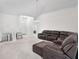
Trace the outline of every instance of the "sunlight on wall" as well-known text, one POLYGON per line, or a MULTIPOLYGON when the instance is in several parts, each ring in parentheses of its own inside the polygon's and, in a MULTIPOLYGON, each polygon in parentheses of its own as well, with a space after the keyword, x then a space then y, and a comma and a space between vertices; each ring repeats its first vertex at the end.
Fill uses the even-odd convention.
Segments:
POLYGON ((33 19, 35 18, 28 16, 20 16, 20 21, 21 23, 25 23, 28 22, 28 23, 33 19))
POLYGON ((32 36, 30 35, 37 37, 37 36, 39 29, 39 21, 37 19, 36 21, 34 17, 26 16, 21 15, 19 18, 20 23, 19 24, 20 28, 19 26, 20 32, 26 33, 24 34, 28 35, 32 36), (36 31, 36 33, 33 32, 36 31))
POLYGON ((34 18, 29 16, 25 16, 21 15, 19 21, 20 19, 20 25, 19 23, 20 27, 20 31, 27 34, 28 35, 32 35, 33 33, 33 26, 34 18))

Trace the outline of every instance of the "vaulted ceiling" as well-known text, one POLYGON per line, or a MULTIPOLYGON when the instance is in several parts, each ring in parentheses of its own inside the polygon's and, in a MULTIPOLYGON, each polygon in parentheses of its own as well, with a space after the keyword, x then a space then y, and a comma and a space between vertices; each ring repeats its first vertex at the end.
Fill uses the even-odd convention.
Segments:
POLYGON ((77 5, 77 0, 0 0, 0 13, 4 13, 13 14, 21 15, 21 14, 35 17, 39 16, 41 14, 49 12, 54 11, 65 8, 75 6, 77 5))

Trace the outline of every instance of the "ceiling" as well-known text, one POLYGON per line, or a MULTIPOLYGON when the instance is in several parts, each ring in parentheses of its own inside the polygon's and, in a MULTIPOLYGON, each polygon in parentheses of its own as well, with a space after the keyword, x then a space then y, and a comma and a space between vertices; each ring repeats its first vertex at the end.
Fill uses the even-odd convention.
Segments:
POLYGON ((49 12, 54 11, 61 9, 70 7, 78 5, 77 4, 77 0, 0 0, 0 13, 14 14, 19 15, 26 15, 36 17, 40 15, 41 14, 49 12))

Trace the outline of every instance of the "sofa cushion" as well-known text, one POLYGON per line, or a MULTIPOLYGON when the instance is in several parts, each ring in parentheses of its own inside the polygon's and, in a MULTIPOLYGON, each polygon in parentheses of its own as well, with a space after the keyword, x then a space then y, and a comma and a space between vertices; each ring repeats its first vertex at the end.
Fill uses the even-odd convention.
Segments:
POLYGON ((67 35, 61 35, 58 37, 62 40, 63 40, 69 36, 67 35))
POLYGON ((72 32, 64 31, 60 31, 60 35, 63 35, 68 36, 74 33, 72 32))
POLYGON ((50 34, 57 34, 58 36, 59 32, 60 31, 55 31, 49 30, 45 30, 41 33, 50 34))
POLYGON ((62 47, 66 47, 65 46, 71 43, 77 43, 77 35, 73 34, 69 36, 63 41, 62 46, 62 47))
POLYGON ((62 38, 57 38, 59 39, 52 41, 57 45, 62 45, 63 40, 60 39, 62 38))
POLYGON ((64 52, 66 53, 72 48, 74 44, 72 43, 69 44, 64 47, 63 48, 64 52))
POLYGON ((37 43, 33 45, 33 52, 34 52, 40 55, 41 56, 43 56, 43 48, 47 45, 52 45, 53 42, 47 41, 43 41, 38 43, 37 43))
POLYGON ((56 34, 51 34, 39 33, 38 36, 39 39, 47 40, 50 41, 57 40, 58 35, 56 34))
POLYGON ((57 40, 58 35, 54 34, 47 34, 46 39, 47 40, 51 41, 56 40, 57 40))

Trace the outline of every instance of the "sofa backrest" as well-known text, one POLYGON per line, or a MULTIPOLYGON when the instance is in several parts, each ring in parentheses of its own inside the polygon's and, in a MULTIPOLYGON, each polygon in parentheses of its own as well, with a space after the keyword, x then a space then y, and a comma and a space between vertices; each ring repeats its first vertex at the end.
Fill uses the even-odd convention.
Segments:
POLYGON ((52 34, 59 35, 59 31, 53 30, 54 31, 50 30, 44 30, 42 33, 48 34, 52 34))
POLYGON ((59 32, 57 31, 45 30, 41 33, 38 33, 38 37, 39 39, 50 40, 56 40, 59 35, 59 32))
POLYGON ((62 41, 67 37, 72 34, 73 34, 73 32, 63 31, 51 30, 44 30, 43 32, 38 34, 38 38, 51 41, 61 39, 62 41))
POLYGON ((74 34, 74 32, 62 31, 60 31, 60 36, 61 40, 63 40, 69 36, 73 34, 74 34))

